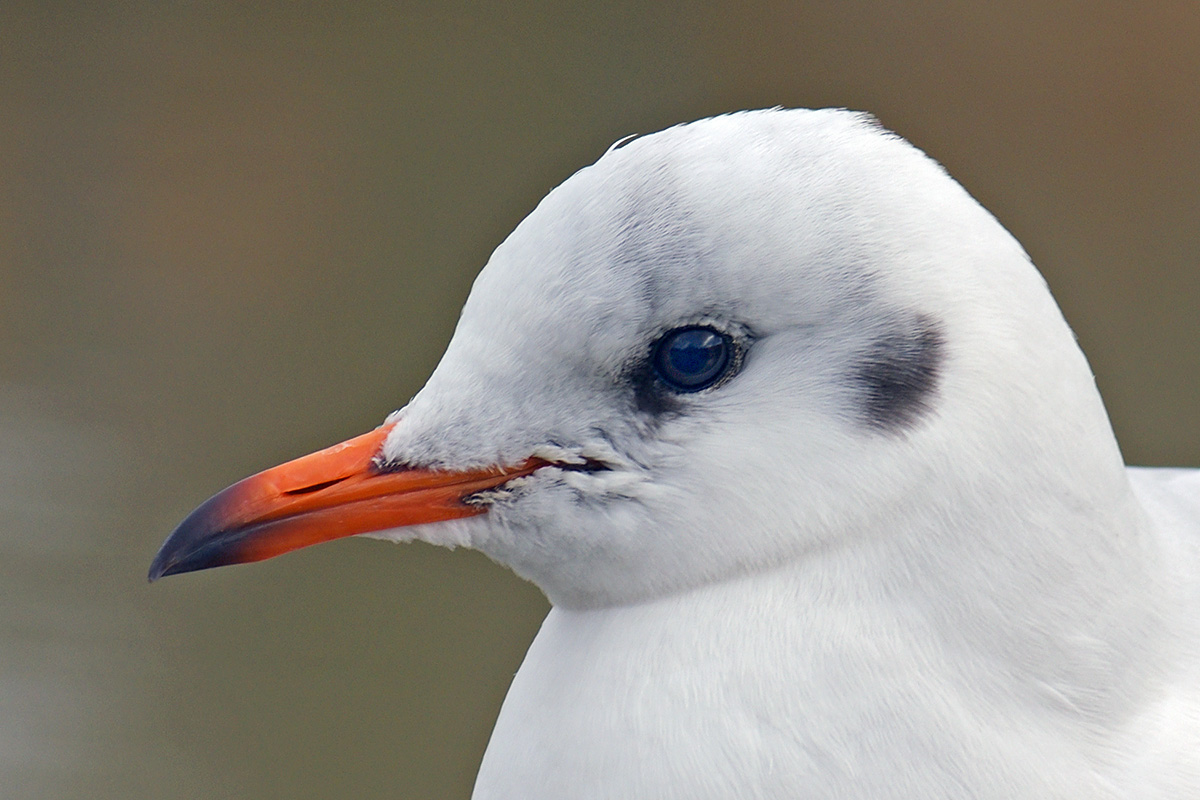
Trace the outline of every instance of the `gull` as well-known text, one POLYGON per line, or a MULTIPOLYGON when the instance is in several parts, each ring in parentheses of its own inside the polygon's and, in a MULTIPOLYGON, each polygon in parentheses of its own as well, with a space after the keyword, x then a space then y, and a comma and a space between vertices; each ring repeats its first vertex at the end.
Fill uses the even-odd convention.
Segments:
POLYGON ((164 542, 149 578, 265 558, 350 534, 477 549, 539 586, 553 605, 508 692, 475 783, 474 799, 864 798, 1200 798, 1200 471, 1126 468, 1086 360, 1041 277, 1017 241, 934 161, 863 113, 774 109, 722 115, 621 142, 551 192, 494 252, 475 282, 445 355, 422 390, 374 431, 243 480, 203 503, 164 542))

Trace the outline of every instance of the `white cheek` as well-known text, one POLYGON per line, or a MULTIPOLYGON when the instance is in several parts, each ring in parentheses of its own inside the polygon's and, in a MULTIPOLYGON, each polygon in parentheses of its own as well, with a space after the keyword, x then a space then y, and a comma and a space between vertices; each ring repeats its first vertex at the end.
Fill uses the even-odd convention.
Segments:
POLYGON ((487 535, 474 540, 473 546, 539 586, 556 605, 578 606, 611 601, 612 597, 645 594, 640 588, 645 538, 650 530, 644 492, 653 490, 642 477, 604 473, 578 473, 547 468, 518 484, 512 481, 509 493, 497 496, 488 513, 479 519, 487 521, 487 535), (641 500, 628 496, 641 494, 641 500))
POLYGON ((644 472, 604 471, 586 473, 580 472, 564 471, 559 478, 564 484, 584 497, 601 502, 607 498, 623 498, 646 501, 653 497, 657 491, 654 484, 644 472))

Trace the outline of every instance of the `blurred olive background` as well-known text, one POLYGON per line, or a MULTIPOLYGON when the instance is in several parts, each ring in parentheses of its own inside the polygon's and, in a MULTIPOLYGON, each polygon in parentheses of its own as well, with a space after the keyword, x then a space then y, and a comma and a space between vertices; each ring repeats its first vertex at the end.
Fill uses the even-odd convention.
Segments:
POLYGON ((442 352, 474 275, 495 246, 545 192, 623 136, 726 110, 776 105, 866 108, 939 160, 1022 240, 1046 275, 1092 362, 1130 462, 1200 464, 1200 4, 1180 2, 843 2, 246 4, 221 2, 9 3, 0 4, 0 795, 7 798, 465 798, 504 691, 547 607, 538 591, 476 554, 350 539, 259 564, 144 583, 147 565, 161 539, 201 499, 247 473, 371 428, 418 389, 442 352))

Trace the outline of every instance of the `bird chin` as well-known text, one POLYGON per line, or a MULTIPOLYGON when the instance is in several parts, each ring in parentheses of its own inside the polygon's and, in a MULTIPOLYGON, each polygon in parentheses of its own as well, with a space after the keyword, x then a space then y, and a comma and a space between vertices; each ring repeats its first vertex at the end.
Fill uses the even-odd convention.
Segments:
POLYGON ((461 547, 471 548, 478 537, 478 528, 486 522, 482 517, 471 518, 408 526, 360 534, 359 537, 402 544, 418 541, 450 549, 461 547))

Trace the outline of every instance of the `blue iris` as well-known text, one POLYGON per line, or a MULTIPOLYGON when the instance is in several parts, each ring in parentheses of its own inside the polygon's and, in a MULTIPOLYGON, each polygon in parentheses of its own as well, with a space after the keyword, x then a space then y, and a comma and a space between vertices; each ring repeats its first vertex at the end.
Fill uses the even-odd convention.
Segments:
POLYGON ((652 363, 659 378, 670 388, 679 392, 693 392, 702 390, 714 384, 725 374, 731 363, 732 342, 729 336, 709 327, 701 326, 689 326, 668 331, 656 344, 652 354, 652 363))

